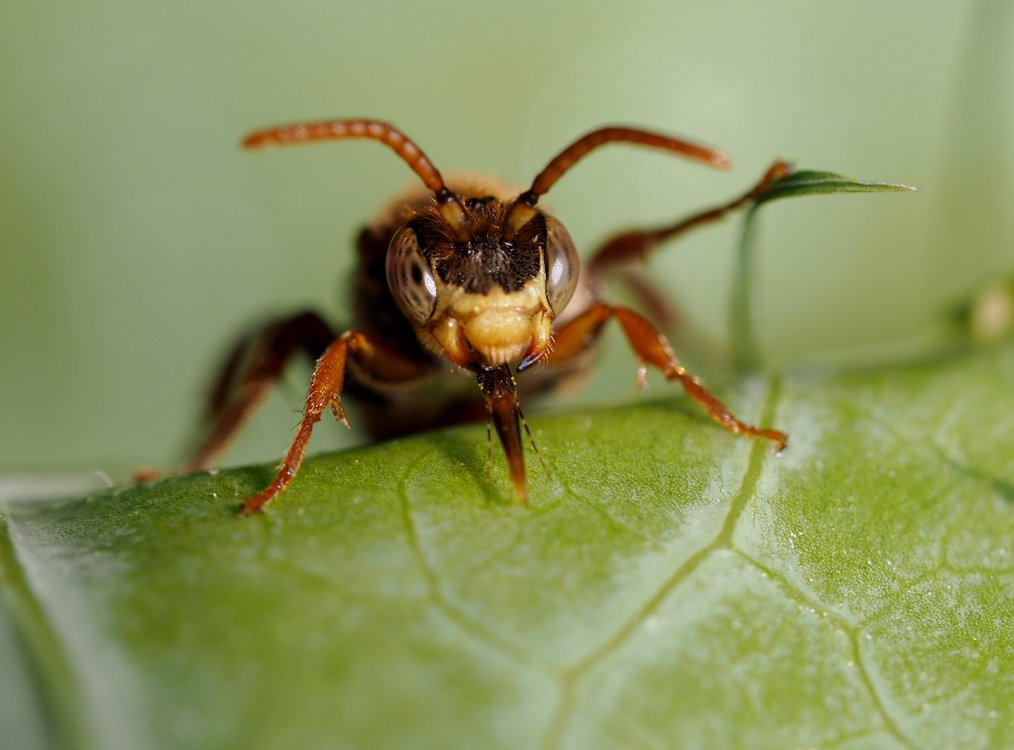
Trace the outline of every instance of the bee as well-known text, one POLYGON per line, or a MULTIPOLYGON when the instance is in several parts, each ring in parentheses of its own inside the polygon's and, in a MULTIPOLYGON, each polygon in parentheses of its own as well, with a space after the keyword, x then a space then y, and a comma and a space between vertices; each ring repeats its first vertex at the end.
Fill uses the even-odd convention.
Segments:
POLYGON ((343 397, 355 398, 371 436, 381 439, 442 425, 488 418, 505 453, 514 498, 525 503, 528 495, 519 397, 543 393, 590 368, 605 324, 617 320, 639 364, 640 379, 649 365, 676 382, 722 426, 734 434, 768 439, 781 452, 789 440, 783 432, 742 423, 679 362, 664 335, 640 313, 603 300, 603 278, 612 270, 642 258, 661 242, 743 206, 769 182, 789 171, 785 164, 777 161, 754 188, 732 201, 666 227, 623 233, 604 243, 582 271, 580 257, 564 224, 538 206, 541 197, 584 156, 606 144, 623 143, 672 152, 717 168, 730 166, 726 153, 668 135, 631 127, 607 126, 581 136, 555 156, 519 195, 492 181, 447 181, 413 140, 391 124, 369 119, 341 119, 275 127, 251 133, 242 143, 249 148, 306 143, 323 140, 370 139, 390 148, 423 183, 400 198, 357 236, 358 268, 352 295, 352 327, 339 334, 319 313, 308 311, 277 320, 238 344, 224 365, 209 398, 210 430, 184 470, 203 470, 223 450, 280 377, 287 363, 301 353, 315 362, 301 422, 272 483, 243 503, 242 514, 259 513, 285 490, 297 475, 314 427, 327 410, 348 427, 343 397))

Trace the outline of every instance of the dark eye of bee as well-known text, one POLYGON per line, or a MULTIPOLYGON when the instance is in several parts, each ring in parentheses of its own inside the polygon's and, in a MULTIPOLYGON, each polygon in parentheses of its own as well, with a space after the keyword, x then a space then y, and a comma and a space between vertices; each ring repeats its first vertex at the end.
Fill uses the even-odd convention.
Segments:
POLYGON ((386 257, 386 274, 389 287, 400 310, 416 325, 422 325, 428 321, 434 311, 437 295, 437 290, 430 264, 420 249, 415 231, 408 225, 398 231, 391 240, 386 257))
POLYGON ((546 285, 547 299, 555 315, 562 313, 574 293, 580 272, 580 261, 574 244, 566 229, 557 219, 546 216, 547 233, 546 250, 546 285))

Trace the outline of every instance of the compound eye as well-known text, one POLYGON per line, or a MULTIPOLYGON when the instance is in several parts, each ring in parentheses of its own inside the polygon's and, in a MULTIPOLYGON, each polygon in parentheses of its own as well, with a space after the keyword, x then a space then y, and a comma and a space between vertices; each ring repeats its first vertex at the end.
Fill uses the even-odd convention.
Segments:
POLYGON ((395 234, 390 243, 386 258, 386 274, 389 287, 402 313, 415 325, 422 326, 429 320, 436 306, 437 290, 432 270, 428 261, 420 249, 415 231, 410 226, 404 226, 395 234))
POLYGON ((580 272, 580 260, 570 235, 561 223, 554 218, 546 216, 547 231, 546 254, 546 288, 548 301, 555 315, 560 315, 572 297, 576 288, 580 272))

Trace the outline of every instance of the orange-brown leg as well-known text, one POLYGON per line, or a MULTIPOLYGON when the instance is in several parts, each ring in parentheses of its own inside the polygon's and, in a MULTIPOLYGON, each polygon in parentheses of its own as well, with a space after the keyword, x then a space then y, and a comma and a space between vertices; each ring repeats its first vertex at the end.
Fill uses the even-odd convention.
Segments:
MULTIPOLYGON (((289 361, 300 352, 314 362, 336 336, 329 324, 314 312, 307 311, 271 323, 260 330, 239 340, 224 361, 209 392, 205 418, 207 426, 200 443, 187 462, 172 471, 197 471, 205 469, 215 457, 223 453, 241 428, 261 404, 273 386, 277 383, 289 361)), ((134 473, 137 481, 148 481, 162 474, 165 470, 145 468, 134 473)))
POLYGON ((753 426, 739 420, 693 376, 680 365, 666 338, 647 320, 630 309, 597 303, 556 332, 553 349, 548 356, 549 363, 557 362, 576 355, 593 343, 608 320, 615 317, 620 323, 629 343, 642 366, 649 365, 656 367, 670 380, 678 380, 688 394, 705 408, 712 418, 728 430, 737 434, 768 439, 774 443, 776 452, 787 447, 788 436, 781 431, 753 426))
POLYGON ((588 264, 587 270, 594 287, 600 283, 605 273, 618 266, 645 260, 648 254, 660 244, 693 229, 722 219, 728 214, 754 200, 772 181, 789 173, 789 164, 777 160, 768 169, 756 185, 742 195, 726 203, 695 214, 673 224, 652 229, 626 231, 606 240, 594 254, 588 264))
POLYGON ((351 357, 367 377, 381 383, 398 383, 416 379, 426 371, 427 365, 407 359, 367 334, 350 330, 338 338, 329 346, 317 362, 311 381, 302 420, 295 437, 272 483, 261 492, 246 500, 241 511, 245 516, 259 512, 291 483, 301 465, 313 427, 329 408, 336 418, 349 426, 340 400, 346 372, 346 362, 351 357))
POLYGON ((206 436, 183 469, 188 472, 206 468, 213 458, 224 451, 243 425, 261 404, 273 386, 277 383, 289 361, 297 354, 303 353, 313 362, 336 336, 329 324, 314 312, 305 312, 274 322, 259 333, 240 342, 229 355, 209 394, 208 417, 211 426, 206 436))

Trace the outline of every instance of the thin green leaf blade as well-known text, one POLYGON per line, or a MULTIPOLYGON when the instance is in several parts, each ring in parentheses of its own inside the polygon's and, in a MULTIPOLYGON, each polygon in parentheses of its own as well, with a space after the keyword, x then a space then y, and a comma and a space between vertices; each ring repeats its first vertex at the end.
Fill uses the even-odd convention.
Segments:
POLYGON ((913 192, 918 188, 900 183, 865 180, 847 177, 831 172, 815 170, 800 170, 791 172, 783 177, 772 181, 756 198, 753 206, 758 206, 771 201, 791 197, 820 194, 853 193, 901 192, 913 192))
POLYGON ((815 170, 793 171, 768 183, 751 201, 745 215, 738 245, 737 260, 730 294, 729 311, 729 336, 732 344, 734 365, 741 372, 762 369, 762 354, 752 316, 754 246, 757 232, 757 213, 762 205, 779 199, 812 195, 846 193, 909 192, 918 189, 901 183, 863 180, 845 177, 831 172, 815 170))

